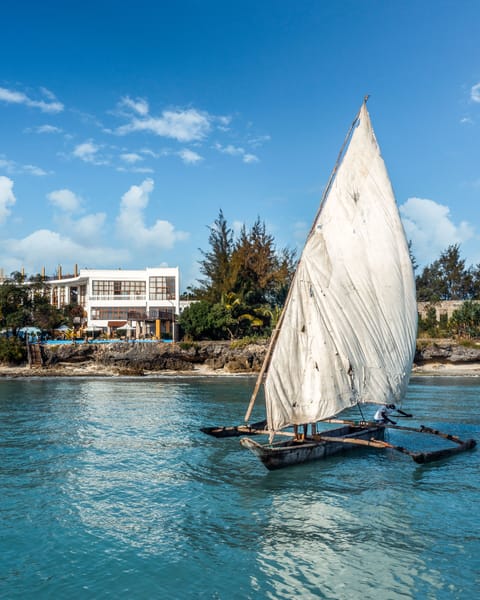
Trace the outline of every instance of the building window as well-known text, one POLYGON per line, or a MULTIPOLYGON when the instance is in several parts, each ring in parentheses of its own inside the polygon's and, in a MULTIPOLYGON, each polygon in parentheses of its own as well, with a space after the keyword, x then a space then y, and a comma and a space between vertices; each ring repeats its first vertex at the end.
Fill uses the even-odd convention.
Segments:
POLYGON ((92 280, 92 296, 117 297, 140 296, 145 296, 146 292, 146 285, 145 281, 119 281, 97 280, 92 280))
POLYGON ((130 307, 96 307, 91 309, 91 316, 93 320, 122 320, 126 321, 129 312, 137 310, 137 309, 130 307))
POLYGON ((94 280, 92 283, 92 289, 93 295, 102 296, 106 296, 113 295, 113 281, 98 281, 94 280))
POLYGON ((86 285, 81 285, 79 289, 79 293, 78 302, 81 306, 85 307, 86 303, 87 287, 86 285))
POLYGON ((175 286, 176 282, 175 277, 161 276, 156 277, 149 277, 149 300, 175 300, 175 286))
POLYGON ((160 320, 175 320, 175 309, 172 307, 164 307, 160 308, 150 308, 149 315, 151 319, 160 320))

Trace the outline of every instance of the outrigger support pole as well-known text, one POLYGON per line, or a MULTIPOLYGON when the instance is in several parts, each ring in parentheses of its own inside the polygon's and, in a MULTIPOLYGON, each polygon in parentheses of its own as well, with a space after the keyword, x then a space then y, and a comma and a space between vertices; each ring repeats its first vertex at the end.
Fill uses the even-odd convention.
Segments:
MULTIPOLYGON (((419 428, 386 424, 382 427, 400 430, 434 435, 450 441, 456 443, 458 446, 433 451, 417 452, 409 450, 404 447, 391 444, 382 440, 373 439, 369 440, 364 440, 352 438, 345 438, 325 436, 315 436, 315 440, 366 446, 369 447, 391 449, 409 455, 417 464, 423 464, 433 462, 467 450, 472 449, 477 445, 475 439, 462 440, 456 436, 442 432, 438 430, 421 425, 419 428)), ((343 422, 349 424, 353 424, 353 422, 333 419, 329 419, 328 422, 343 422)))

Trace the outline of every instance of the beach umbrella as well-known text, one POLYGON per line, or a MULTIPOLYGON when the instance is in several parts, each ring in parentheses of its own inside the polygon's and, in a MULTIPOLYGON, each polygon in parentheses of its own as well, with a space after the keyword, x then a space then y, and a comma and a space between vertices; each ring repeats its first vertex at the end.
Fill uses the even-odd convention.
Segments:
POLYGON ((118 328, 118 330, 135 331, 136 331, 136 327, 132 326, 128 324, 126 324, 118 328))

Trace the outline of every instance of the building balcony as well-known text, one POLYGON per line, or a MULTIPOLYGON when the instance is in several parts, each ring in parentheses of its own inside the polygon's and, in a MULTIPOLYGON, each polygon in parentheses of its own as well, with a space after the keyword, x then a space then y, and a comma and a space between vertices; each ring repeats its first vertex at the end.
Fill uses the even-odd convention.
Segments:
POLYGON ((141 301, 146 302, 146 294, 136 295, 130 295, 126 294, 124 295, 95 295, 89 296, 89 302, 107 302, 130 301, 141 301))

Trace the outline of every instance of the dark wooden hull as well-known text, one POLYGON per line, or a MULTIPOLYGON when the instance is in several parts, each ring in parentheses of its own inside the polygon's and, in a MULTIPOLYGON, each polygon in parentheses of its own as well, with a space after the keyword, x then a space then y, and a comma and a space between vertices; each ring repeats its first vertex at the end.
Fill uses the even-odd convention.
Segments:
MULTIPOLYGON (((271 444, 260 444, 248 438, 240 440, 242 446, 252 451, 261 461, 267 469, 274 470, 314 460, 321 460, 333 455, 350 451, 359 447, 353 443, 348 443, 349 439, 363 440, 367 442, 371 440, 383 440, 385 430, 384 426, 371 425, 363 426, 347 425, 342 427, 321 432, 314 436, 301 441, 291 439, 271 444), (341 438, 346 441, 327 441, 320 439, 324 437, 341 438)), ((365 443, 362 447, 369 447, 365 443)))

